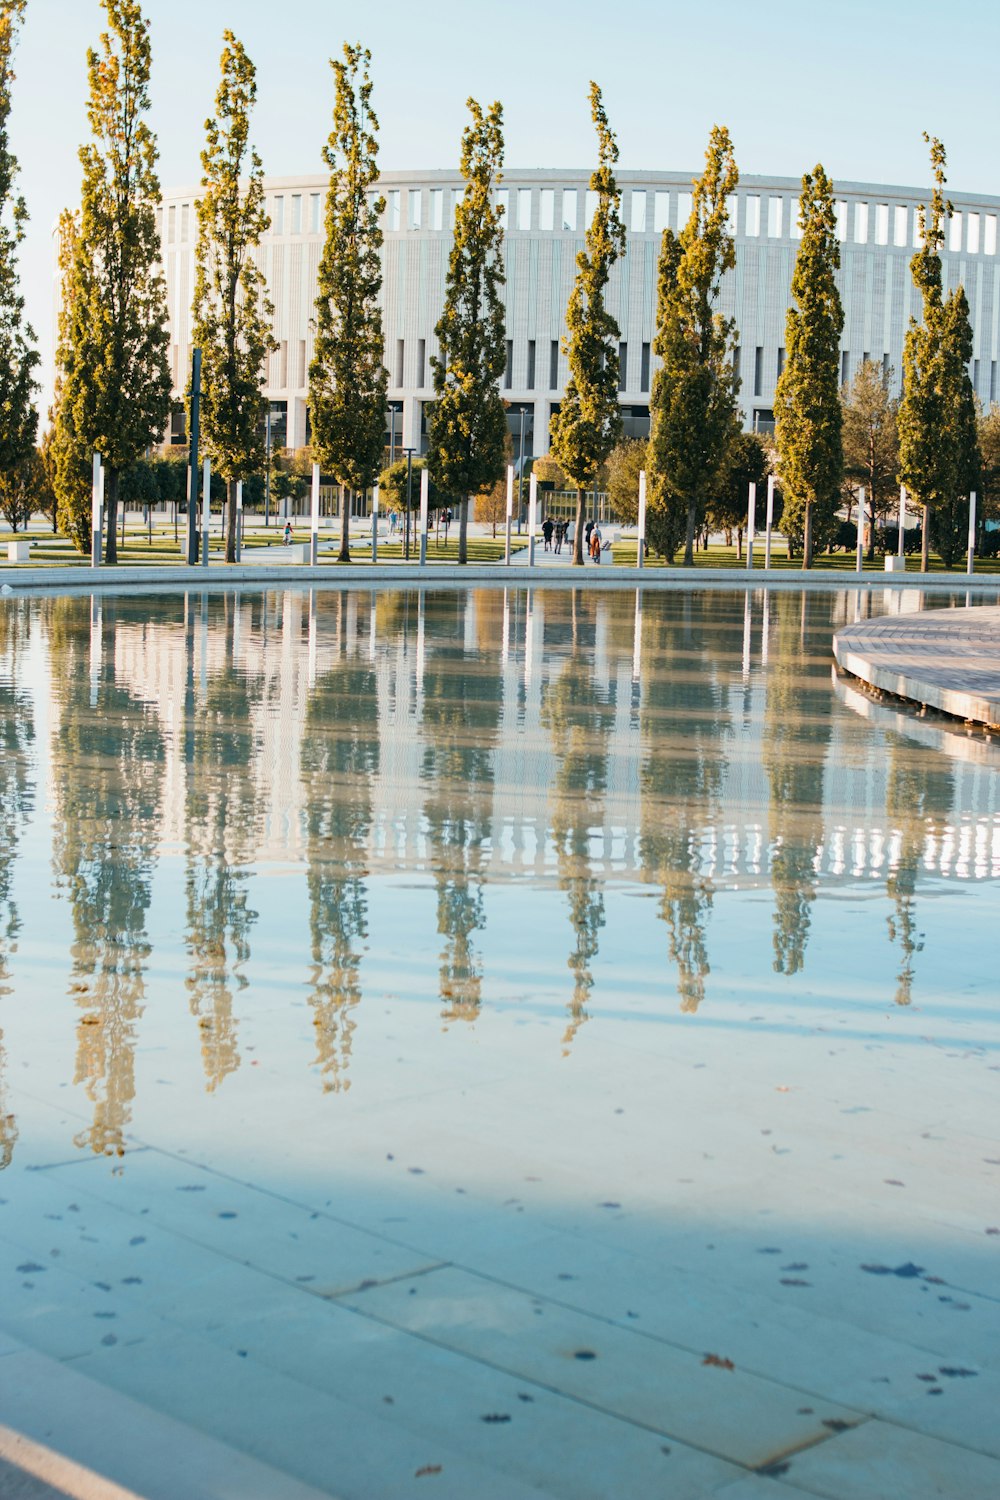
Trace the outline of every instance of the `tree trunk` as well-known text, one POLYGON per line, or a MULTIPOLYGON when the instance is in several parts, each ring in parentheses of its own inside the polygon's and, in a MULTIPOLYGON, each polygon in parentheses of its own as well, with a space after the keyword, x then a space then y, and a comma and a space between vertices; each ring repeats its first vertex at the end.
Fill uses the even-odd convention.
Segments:
POLYGON ((351 502, 350 498, 352 493, 347 487, 342 485, 340 489, 341 499, 341 524, 340 547, 338 555, 338 562, 350 563, 349 530, 351 502))
POLYGON ((459 518, 458 564, 467 564, 468 554, 468 518, 469 496, 464 496, 460 503, 459 518))
POLYGON ((803 559, 802 566, 803 570, 811 569, 813 561, 813 508, 812 503, 807 503, 805 510, 805 516, 803 542, 803 559))
POLYGON ((227 517, 225 559, 226 563, 235 563, 236 557, 237 512, 236 499, 237 481, 232 478, 227 481, 227 517))
POLYGON ((930 553, 929 540, 929 508, 926 504, 921 507, 921 529, 922 533, 921 548, 921 573, 929 572, 929 557, 930 553))
POLYGON ((683 562, 683 566, 694 567, 694 540, 696 528, 696 507, 695 503, 689 503, 687 511, 687 517, 685 547, 683 562))
POLYGON ((577 500, 576 516, 574 526, 573 553, 572 566, 584 566, 583 548, 585 520, 585 492, 582 488, 578 487, 576 492, 577 500))
POLYGON ((105 562, 110 565, 117 564, 118 558, 117 535, 117 510, 119 475, 119 470, 109 466, 106 470, 105 505, 105 562))

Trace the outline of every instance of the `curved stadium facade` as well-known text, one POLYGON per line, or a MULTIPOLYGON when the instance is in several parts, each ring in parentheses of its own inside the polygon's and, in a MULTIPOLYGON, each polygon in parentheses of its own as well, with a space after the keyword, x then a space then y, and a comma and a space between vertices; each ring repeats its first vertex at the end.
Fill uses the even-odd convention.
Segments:
MULTIPOLYGON (((507 364, 502 383, 517 458, 547 453, 549 416, 561 398, 568 368, 560 344, 576 258, 592 208, 586 171, 509 171, 499 195, 505 206, 507 364)), ((390 408, 386 440, 395 449, 425 450, 432 389, 433 332, 442 306, 455 202, 463 183, 456 172, 387 172, 379 185, 385 198, 383 307, 390 408)), ((775 388, 784 357, 784 325, 797 246, 798 178, 744 177, 730 205, 737 264, 722 286, 721 311, 736 320, 742 407, 747 428, 770 428, 775 388)), ((897 187, 838 182, 836 194, 841 256, 840 285, 845 315, 841 354, 841 378, 847 380, 866 357, 880 361, 901 377, 903 340, 909 317, 920 313, 908 266, 918 240, 917 211, 927 192, 897 187)), ((274 332, 279 350, 270 358, 266 385, 275 443, 296 449, 308 441, 307 389, 317 271, 322 245, 326 177, 268 178, 265 197, 272 223, 260 251, 275 311, 274 332)), ((627 230, 627 253, 613 271, 607 301, 622 330, 620 396, 626 431, 640 437, 648 432, 658 252, 662 229, 683 227, 690 211, 691 178, 685 173, 621 172, 622 214, 627 230)), ((998 399, 998 321, 1000 317, 999 198, 954 194, 943 260, 946 287, 965 285, 975 338, 970 376, 985 405, 998 399)), ((183 392, 190 361, 197 189, 165 194, 160 222, 170 313, 172 374, 176 394, 183 392)))

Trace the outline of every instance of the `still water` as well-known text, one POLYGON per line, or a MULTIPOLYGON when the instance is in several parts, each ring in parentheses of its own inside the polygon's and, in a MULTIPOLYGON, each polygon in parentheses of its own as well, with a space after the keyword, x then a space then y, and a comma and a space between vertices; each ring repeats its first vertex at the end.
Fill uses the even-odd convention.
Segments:
POLYGON ((18 1130, 17 1084, 41 1078, 69 1089, 66 1148, 121 1155, 168 1080, 175 1110, 229 1089, 251 1066, 278 1070, 265 1108, 280 1111, 280 1091, 336 1096, 379 1089, 369 1070, 385 994, 413 1009, 431 1071, 447 1056, 457 1029, 473 1029, 497 1006, 548 1024, 532 1043, 563 1055, 596 1047, 634 1011, 694 1028, 721 1025, 720 1003, 739 993, 804 1024, 815 994, 840 994, 854 1013, 910 1005, 946 1014, 960 993, 976 993, 988 967, 981 929, 1000 878, 1000 747, 877 708, 831 681, 830 635, 856 606, 854 595, 780 593, 624 594, 553 592, 317 592, 52 599, 6 603, 0 616, 0 1027, 0 1166, 34 1147, 18 1130))
POLYGON ((707 1499, 761 1469, 831 1498, 1000 1494, 999 1371, 996 916, 1000 891, 1000 746, 869 699, 831 676, 831 634, 856 613, 899 607, 899 595, 782 591, 549 590, 301 590, 0 601, 0 1422, 145 1495, 201 1494, 202 1438, 225 1445, 223 1492, 277 1500, 288 1476, 338 1500, 514 1500, 707 1499), (127 1401, 174 1423, 159 1450, 127 1401))

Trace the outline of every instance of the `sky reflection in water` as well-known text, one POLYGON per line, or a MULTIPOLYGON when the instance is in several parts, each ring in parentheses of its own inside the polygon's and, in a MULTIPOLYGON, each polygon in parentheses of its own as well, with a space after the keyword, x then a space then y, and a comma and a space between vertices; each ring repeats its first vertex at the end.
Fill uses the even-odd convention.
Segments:
POLYGON ((1000 869, 999 747, 878 709, 831 683, 830 636, 856 605, 853 593, 617 593, 552 591, 393 592, 278 590, 265 593, 13 600, 0 608, 0 1168, 21 1149, 14 1084, 72 1091, 67 1144, 115 1156, 141 1127, 146 1087, 172 1086, 174 1111, 253 1068, 269 1069, 261 1110, 307 1090, 341 1097, 377 1087, 373 1070, 354 1078, 369 1022, 378 1031, 386 1000, 412 1002, 428 1013, 421 1065, 433 1068, 455 1028, 474 1028, 496 1006, 550 1023, 523 1040, 570 1058, 576 1048, 617 1041, 633 1015, 733 1030, 759 1020, 786 1031, 807 1023, 811 1000, 836 996, 848 1027, 897 1005, 974 1018, 986 963, 977 940, 1000 869), (150 1054, 149 1085, 136 1060, 150 1054))

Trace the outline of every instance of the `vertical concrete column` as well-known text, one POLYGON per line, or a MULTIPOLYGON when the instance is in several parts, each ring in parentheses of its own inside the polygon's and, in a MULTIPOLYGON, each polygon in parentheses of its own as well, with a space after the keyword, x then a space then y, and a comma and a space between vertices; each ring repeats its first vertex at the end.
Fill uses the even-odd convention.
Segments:
POLYGON ((377 563, 378 547, 378 525, 380 492, 379 485, 375 484, 372 494, 372 560, 373 564, 377 563))
POLYGON ((235 559, 237 563, 241 561, 244 517, 243 482, 237 480, 236 491, 236 513, 235 536, 235 559))
POLYGON ((509 567, 511 560, 511 529, 513 509, 514 481, 514 469, 513 464, 508 464, 506 474, 506 512, 505 535, 505 565, 509 567))
MULTIPOLYGON (((549 425, 551 414, 551 403, 549 399, 541 398, 534 401, 534 417, 532 453, 535 458, 547 455, 550 447, 549 434, 549 425)), ((542 362, 547 373, 548 364, 546 351, 542 362)), ((539 376, 538 362, 536 359, 536 380, 539 376)))
POLYGON ((535 558, 535 535, 537 520, 537 480, 533 470, 529 477, 529 507, 528 530, 529 566, 534 566, 535 558))
POLYGON ((646 529, 646 502, 647 478, 645 469, 639 472, 638 497, 637 544, 637 556, 636 565, 637 569, 642 569, 644 564, 646 529))
POLYGON ((92 486, 92 567, 96 568, 100 567, 101 561, 104 496, 104 470, 100 453, 95 451, 93 455, 92 486))
POLYGON ((429 500, 429 472, 426 466, 421 469, 420 486, 420 527, 419 550, 419 562, 421 566, 426 565, 428 530, 429 500))
POLYGON ((771 565, 771 550, 774 502, 775 478, 774 474, 769 474, 767 484, 766 522, 765 543, 765 556, 764 565, 766 571, 771 565))
POLYGON ((863 570, 864 542, 864 519, 865 489, 863 485, 858 487, 858 511, 857 534, 856 571, 860 574, 863 570))
POLYGON ((205 458, 203 466, 203 485, 202 508, 203 539, 202 548, 202 565, 207 568, 209 561, 209 540, 211 509, 211 459, 205 458))
POLYGON ((967 572, 971 575, 974 571, 977 496, 976 492, 970 492, 969 501, 969 517, 967 559, 967 572))
POLYGON ((755 526, 756 498, 756 482, 749 482, 748 507, 747 540, 747 566, 750 571, 754 568, 753 557, 755 526))
POLYGON ((312 465, 311 486, 310 545, 310 562, 314 567, 318 561, 318 541, 320 518, 320 466, 317 462, 312 465))

